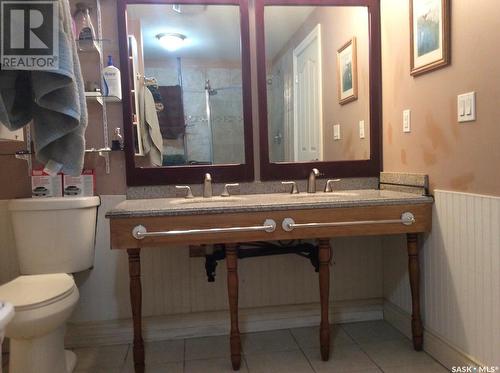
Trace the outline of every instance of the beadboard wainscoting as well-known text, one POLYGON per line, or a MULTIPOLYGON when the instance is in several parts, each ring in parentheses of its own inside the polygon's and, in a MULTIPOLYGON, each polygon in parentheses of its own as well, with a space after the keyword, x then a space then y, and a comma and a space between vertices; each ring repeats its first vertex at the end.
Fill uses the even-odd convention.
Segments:
MULTIPOLYGON (((421 242, 421 256, 423 316, 426 333, 424 340, 424 348, 449 368, 468 361, 481 365, 500 366, 500 197, 495 197, 439 190, 435 190, 432 233, 421 242)), ((387 302, 384 308, 384 318, 408 334, 410 327, 410 319, 411 301, 406 268, 407 257, 404 251, 405 240, 403 236, 383 237, 382 241, 384 260, 384 297, 387 302)))
MULTIPOLYGON (((151 325, 160 325, 164 321, 164 328, 168 330, 169 316, 186 317, 184 325, 200 316, 195 314, 222 311, 227 309, 226 271, 224 260, 218 263, 215 283, 208 283, 205 272, 204 258, 189 258, 188 247, 173 247, 169 250, 150 248, 142 249, 143 316, 152 318, 151 325)), ((95 261, 93 269, 74 275, 80 292, 80 300, 68 324, 70 335, 75 336, 74 332, 94 325, 96 334, 106 329, 106 321, 111 329, 120 332, 122 323, 115 321, 130 318, 128 264, 126 252, 110 250, 109 223, 105 216, 107 211, 125 199, 124 195, 104 195, 101 199, 98 215, 95 261)), ((284 255, 264 258, 251 258, 239 260, 240 293, 240 305, 243 313, 247 309, 254 309, 256 314, 260 312, 266 313, 269 307, 283 307, 282 312, 295 312, 297 317, 291 318, 290 325, 281 322, 282 327, 301 326, 299 314, 293 306, 306 307, 319 308, 319 290, 318 275, 308 260, 295 255, 284 255)), ((383 275, 382 270, 382 249, 380 237, 361 237, 357 238, 337 238, 332 240, 333 255, 331 283, 331 300, 335 302, 332 310, 334 322, 376 319, 382 318, 383 275)), ((2 284, 18 274, 13 240, 6 203, 2 201, 0 215, 2 233, 0 237, 1 279, 2 284)), ((275 308, 262 323, 250 323, 249 330, 276 326, 277 312, 275 308)), ((308 310, 303 316, 303 326, 308 326, 318 316, 308 310)), ((113 339, 113 343, 125 343, 130 341, 130 334, 123 334, 124 340, 113 339)), ((203 329, 199 323, 199 332, 191 330, 192 336, 201 335, 203 329)), ((94 342, 104 342, 107 337, 100 339, 95 336, 94 342)), ((86 332, 88 340, 92 340, 90 329, 86 332)), ((175 336, 175 333, 165 332, 163 336, 175 336)))

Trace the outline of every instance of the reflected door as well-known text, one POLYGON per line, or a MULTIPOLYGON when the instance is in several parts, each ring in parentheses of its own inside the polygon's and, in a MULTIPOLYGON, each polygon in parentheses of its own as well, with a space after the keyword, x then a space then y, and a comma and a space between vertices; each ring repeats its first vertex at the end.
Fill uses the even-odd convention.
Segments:
POLYGON ((293 51, 294 91, 294 149, 294 161, 305 161, 322 160, 322 99, 321 76, 321 42, 320 25, 318 24, 313 30, 293 51))

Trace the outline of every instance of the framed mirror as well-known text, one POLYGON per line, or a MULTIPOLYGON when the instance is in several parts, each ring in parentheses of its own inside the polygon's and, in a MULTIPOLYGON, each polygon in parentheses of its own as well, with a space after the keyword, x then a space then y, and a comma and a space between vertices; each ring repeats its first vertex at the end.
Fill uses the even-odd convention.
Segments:
POLYGON ((377 176, 381 169, 381 71, 380 48, 380 6, 378 0, 256 0, 256 17, 259 105, 261 176, 262 180, 305 178, 314 167, 327 177, 354 177, 377 176))
POLYGON ((248 8, 246 0, 178 0, 174 2, 153 0, 118 0, 119 33, 123 99, 124 130, 127 182, 128 186, 189 183, 201 183, 204 173, 209 172, 215 182, 240 181, 250 181, 254 178, 252 132, 248 8))

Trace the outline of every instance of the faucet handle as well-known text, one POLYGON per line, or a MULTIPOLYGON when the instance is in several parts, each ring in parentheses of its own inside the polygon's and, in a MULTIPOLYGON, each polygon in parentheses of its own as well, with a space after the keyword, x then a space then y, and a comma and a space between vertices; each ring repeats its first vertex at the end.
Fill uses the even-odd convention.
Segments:
POLYGON ((333 182, 338 182, 342 179, 328 179, 326 182, 324 192, 327 193, 329 192, 333 192, 333 188, 331 184, 335 183, 333 182))
POLYGON ((225 184, 223 191, 221 195, 221 197, 230 197, 229 188, 234 187, 239 187, 239 183, 228 183, 230 184, 225 184))
POLYGON ((194 198, 194 197, 191 190, 190 186, 175 186, 176 189, 181 190, 185 190, 187 192, 185 198, 189 199, 194 198))
POLYGON ((298 191, 297 183, 294 181, 282 181, 281 184, 284 185, 291 185, 292 187, 290 194, 299 194, 299 189, 298 191))

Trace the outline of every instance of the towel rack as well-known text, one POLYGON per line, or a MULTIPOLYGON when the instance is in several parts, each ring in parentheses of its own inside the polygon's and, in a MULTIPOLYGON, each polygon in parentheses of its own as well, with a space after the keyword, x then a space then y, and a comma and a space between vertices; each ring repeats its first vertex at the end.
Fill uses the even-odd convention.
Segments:
POLYGON ((192 235, 199 234, 222 233, 256 232, 261 231, 271 233, 275 231, 276 227, 276 222, 272 219, 266 219, 262 225, 254 226, 237 227, 215 228, 198 229, 176 230, 153 232, 148 232, 144 226, 140 225, 133 228, 132 235, 135 239, 141 240, 147 237, 162 237, 171 236, 192 235))
POLYGON ((397 224, 399 223, 404 225, 409 226, 414 224, 416 220, 414 216, 411 212, 404 212, 399 219, 366 220, 364 221, 351 221, 331 222, 309 223, 297 223, 291 218, 285 218, 282 223, 283 230, 290 232, 297 228, 319 228, 328 227, 345 226, 383 224, 397 224))

